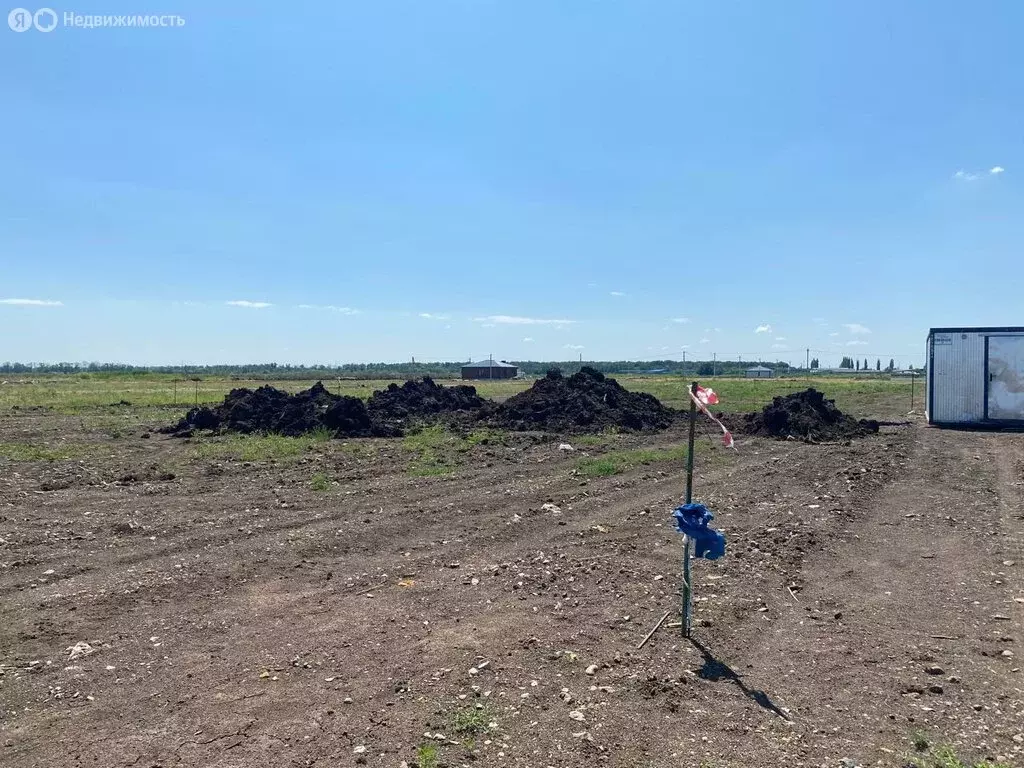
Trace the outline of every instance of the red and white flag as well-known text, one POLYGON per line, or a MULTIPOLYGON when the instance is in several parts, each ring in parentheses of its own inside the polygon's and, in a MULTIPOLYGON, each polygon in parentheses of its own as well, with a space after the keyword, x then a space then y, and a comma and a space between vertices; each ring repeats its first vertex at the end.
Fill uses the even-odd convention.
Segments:
POLYGON ((696 393, 697 398, 702 405, 714 405, 719 403, 719 398, 712 388, 705 388, 698 385, 696 393))
POLYGON ((698 385, 695 392, 689 392, 691 398, 694 402, 699 410, 707 416, 719 426, 723 433, 722 442, 724 447, 736 449, 733 437, 731 433, 722 422, 709 411, 707 405, 719 404, 719 399, 716 393, 712 389, 702 387, 698 385))

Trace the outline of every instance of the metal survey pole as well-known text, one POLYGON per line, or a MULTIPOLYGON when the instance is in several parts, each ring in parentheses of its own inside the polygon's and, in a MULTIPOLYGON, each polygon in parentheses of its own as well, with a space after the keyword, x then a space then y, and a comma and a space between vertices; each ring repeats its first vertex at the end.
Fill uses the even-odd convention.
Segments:
MULTIPOLYGON (((683 573, 682 610, 681 630, 684 637, 690 637, 691 619, 692 615, 691 558, 691 542, 689 536, 684 536, 683 573)), ((689 413, 690 417, 688 440, 686 487, 685 504, 692 504, 693 467, 694 459, 695 429, 697 412, 695 400, 691 396, 689 413)), ((696 396, 698 384, 694 381, 690 388, 691 395, 696 396)))

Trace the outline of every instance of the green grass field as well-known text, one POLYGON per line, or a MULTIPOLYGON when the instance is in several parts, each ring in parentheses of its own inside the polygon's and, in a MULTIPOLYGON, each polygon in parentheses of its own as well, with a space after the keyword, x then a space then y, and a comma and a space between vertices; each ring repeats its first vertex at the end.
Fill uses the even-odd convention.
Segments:
MULTIPOLYGON (((13 375, 0 379, 0 408, 42 406, 64 413, 82 413, 97 407, 115 405, 124 401, 135 407, 172 409, 219 402, 233 387, 259 387, 268 381, 230 378, 205 378, 195 381, 168 374, 119 375, 99 374, 72 374, 35 376, 13 375)), ((714 387, 722 399, 719 409, 726 411, 749 411, 762 407, 775 396, 815 386, 837 401, 840 408, 860 417, 871 416, 889 418, 911 411, 911 380, 904 378, 815 376, 811 377, 756 380, 723 377, 702 379, 702 383, 714 387)), ((622 376, 617 378, 626 388, 651 393, 671 407, 686 407, 685 380, 676 376, 622 376)), ((350 380, 327 379, 323 382, 332 392, 365 398, 395 380, 350 380)), ((531 380, 473 382, 482 397, 504 399, 530 386, 531 380)), ((311 387, 316 380, 283 380, 270 383, 291 392, 311 387)), ((923 379, 915 382, 914 408, 922 409, 923 379)), ((455 381, 440 381, 444 384, 460 383, 455 381)))

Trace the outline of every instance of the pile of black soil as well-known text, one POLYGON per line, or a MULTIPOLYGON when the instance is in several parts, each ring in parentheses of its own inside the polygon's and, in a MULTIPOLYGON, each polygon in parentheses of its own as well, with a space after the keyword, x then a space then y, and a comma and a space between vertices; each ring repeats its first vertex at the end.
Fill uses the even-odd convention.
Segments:
POLYGON ((784 439, 791 438, 816 442, 839 440, 870 435, 878 432, 879 425, 878 421, 858 420, 840 411, 832 400, 826 399, 823 393, 812 388, 785 396, 777 397, 761 411, 745 415, 742 429, 745 433, 784 439))
POLYGON ((418 422, 431 421, 443 416, 476 413, 490 403, 478 395, 474 387, 465 385, 447 387, 438 385, 429 376, 418 380, 410 380, 401 385, 391 384, 385 389, 374 393, 367 402, 367 407, 372 423, 386 425, 398 429, 418 422))
POLYGON ((250 433, 263 432, 295 436, 321 429, 330 430, 335 437, 384 436, 392 434, 391 430, 373 423, 366 406, 359 398, 333 395, 319 382, 311 388, 292 395, 268 385, 254 390, 242 388, 232 390, 219 406, 194 408, 176 425, 163 431, 185 436, 197 429, 250 433))
POLYGON ((565 378, 559 370, 552 370, 529 389, 514 396, 494 408, 489 420, 497 425, 511 430, 533 430, 559 432, 598 432, 610 427, 636 431, 664 429, 671 425, 676 413, 650 394, 631 392, 593 368, 584 367, 579 372, 565 378))

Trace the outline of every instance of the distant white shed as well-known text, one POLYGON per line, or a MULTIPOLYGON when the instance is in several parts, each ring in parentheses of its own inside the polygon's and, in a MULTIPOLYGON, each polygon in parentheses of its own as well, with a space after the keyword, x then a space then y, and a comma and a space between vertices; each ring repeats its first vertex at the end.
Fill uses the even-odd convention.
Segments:
POLYGON ((932 328, 927 339, 927 383, 926 406, 928 423, 939 425, 1024 426, 1024 327, 983 327, 979 328, 932 328))
POLYGON ((772 369, 759 365, 746 369, 745 374, 746 378, 772 378, 773 374, 772 369))

